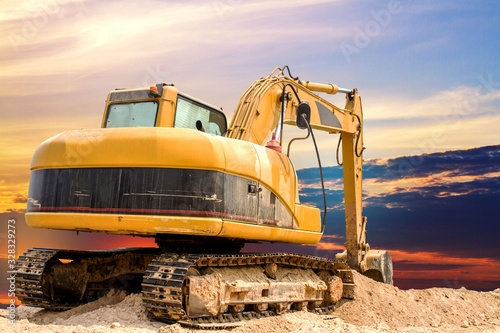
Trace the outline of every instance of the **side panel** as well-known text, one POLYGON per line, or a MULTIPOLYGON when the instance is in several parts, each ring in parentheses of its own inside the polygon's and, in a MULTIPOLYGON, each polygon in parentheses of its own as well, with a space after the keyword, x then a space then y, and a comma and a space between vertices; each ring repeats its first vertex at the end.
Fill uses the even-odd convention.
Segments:
POLYGON ((290 242, 310 242, 312 238, 316 239, 317 235, 297 230, 290 212, 275 194, 258 182, 250 179, 211 170, 163 168, 67 168, 63 169, 44 169, 32 171, 26 219, 30 226, 35 227, 126 234, 153 235, 159 233, 185 234, 215 236, 245 239, 290 242))
POLYGON ((321 232, 321 220, 322 222, 320 211, 319 209, 313 206, 298 204, 295 207, 295 216, 298 222, 298 228, 302 230, 306 230, 314 232, 321 232))
POLYGON ((265 188, 261 188, 259 195, 259 219, 258 223, 264 225, 271 225, 289 228, 293 228, 293 220, 291 214, 283 203, 277 197, 274 193, 265 188))
POLYGON ((297 182, 296 184, 297 177, 294 169, 288 157, 284 154, 278 152, 274 150, 259 146, 254 146, 260 163, 261 175, 260 179, 263 184, 269 188, 273 189, 281 201, 288 205, 289 210, 293 212, 296 200, 297 182))
POLYGON ((223 217, 225 221, 238 221, 255 224, 292 228, 292 216, 277 196, 268 189, 257 182, 249 179, 228 174, 225 174, 224 201, 224 212, 223 217))
POLYGON ((53 169, 33 170, 31 176, 27 212, 70 212, 105 213, 186 216, 208 216, 221 218, 223 213, 224 189, 224 174, 217 171, 190 169, 144 168, 75 168, 71 169, 53 169))
POLYGON ((224 202, 224 219, 242 221, 252 223, 257 223, 258 205, 259 207, 258 196, 258 183, 252 180, 232 175, 226 174, 224 176, 224 196, 226 199, 224 202))

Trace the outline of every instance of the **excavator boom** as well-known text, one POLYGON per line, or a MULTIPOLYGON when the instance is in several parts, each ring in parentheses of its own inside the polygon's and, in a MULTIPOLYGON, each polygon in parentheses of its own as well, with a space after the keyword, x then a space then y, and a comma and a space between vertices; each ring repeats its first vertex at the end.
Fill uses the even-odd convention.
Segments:
POLYGON ((298 125, 297 111, 301 103, 306 103, 310 109, 308 121, 312 129, 325 131, 332 134, 340 134, 342 143, 346 239, 346 252, 338 255, 337 259, 347 260, 349 266, 362 272, 379 281, 392 284, 392 261, 388 252, 371 250, 366 241, 366 226, 367 218, 362 216, 362 188, 363 118, 361 99, 357 89, 351 89, 341 88, 333 84, 325 84, 310 82, 288 77, 283 74, 284 69, 276 68, 268 77, 255 81, 241 98, 228 130, 227 136, 232 138, 249 141, 259 144, 264 144, 269 134, 279 126, 280 116, 285 124, 298 125), (345 107, 341 109, 318 96, 313 92, 321 92, 329 94, 345 93, 346 97, 345 107), (287 86, 291 88, 295 95, 289 90, 285 91, 287 86), (261 110, 270 110, 265 113, 261 110), (275 72, 279 73, 272 77, 275 72))

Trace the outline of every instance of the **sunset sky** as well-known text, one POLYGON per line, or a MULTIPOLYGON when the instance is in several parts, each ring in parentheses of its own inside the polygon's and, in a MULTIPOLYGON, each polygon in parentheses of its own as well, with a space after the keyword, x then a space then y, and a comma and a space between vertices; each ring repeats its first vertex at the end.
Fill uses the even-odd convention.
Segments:
MULTIPOLYGON (((457 286, 472 267, 482 267, 483 277, 491 282, 483 284, 468 282, 472 289, 500 288, 499 249, 496 241, 482 242, 479 235, 500 236, 498 208, 500 164, 496 158, 500 141, 500 42, 500 7, 497 1, 415 1, 379 0, 245 1, 239 0, 179 1, 21 1, 2 0, 0 12, 0 211, 3 226, 8 216, 15 216, 21 225, 26 202, 31 155, 42 141, 65 130, 99 127, 107 94, 115 88, 148 86, 160 82, 174 83, 179 90, 224 109, 229 120, 241 95, 253 81, 267 75, 277 66, 289 65, 293 75, 305 80, 359 89, 363 102, 367 167, 365 183, 369 238, 372 247, 389 246, 396 261, 397 278, 406 280, 405 287, 437 285, 457 286), (430 237, 423 243, 398 241, 425 227, 413 224, 425 219, 431 208, 439 208, 437 198, 445 198, 450 210, 437 212, 444 223, 425 225, 429 233, 446 237, 446 242, 430 237), (443 233, 458 216, 469 237, 459 230, 443 233), (480 223, 485 217, 490 219, 478 235, 467 224, 480 223), (398 171, 388 180, 387 168, 398 161, 398 171), (449 165, 448 154, 423 155, 422 154, 457 150, 449 165), (465 242, 473 252, 457 254, 457 250, 465 242), (480 193, 471 186, 483 189, 490 201, 474 196, 480 193), (397 227, 405 237, 395 235, 397 227), (474 172, 464 162, 472 162, 474 172)), ((319 145, 324 165, 332 167, 329 182, 332 217, 342 219, 341 180, 335 165, 336 136, 319 135, 319 145)), ((19 252, 33 246, 69 247, 84 246, 63 232, 34 231, 19 225, 19 252)), ((299 145, 293 156, 296 168, 316 168, 315 156, 310 142, 299 145)), ((342 243, 339 227, 331 227, 320 245, 312 252, 338 250, 342 243)), ((108 248, 125 245, 123 239, 87 235, 83 237, 108 248)), ((314 177, 304 171, 304 198, 315 195, 314 177)), ((129 245, 152 244, 149 240, 135 238, 129 245)), ((343 98, 325 97, 342 107, 343 98)))

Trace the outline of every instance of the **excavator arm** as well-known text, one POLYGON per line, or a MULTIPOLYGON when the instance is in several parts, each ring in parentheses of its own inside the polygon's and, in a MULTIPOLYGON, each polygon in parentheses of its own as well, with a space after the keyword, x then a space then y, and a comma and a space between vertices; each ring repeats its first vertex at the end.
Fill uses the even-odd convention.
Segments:
POLYGON ((363 116, 361 100, 357 89, 344 89, 332 84, 324 84, 301 81, 297 78, 291 78, 284 75, 284 69, 276 68, 270 75, 254 82, 241 97, 226 136, 231 138, 248 141, 261 145, 265 144, 271 133, 275 131, 282 135, 283 131, 281 123, 295 125, 300 121, 300 109, 306 105, 308 122, 313 130, 320 130, 341 135, 342 145, 344 188, 346 237, 346 252, 337 255, 337 259, 346 260, 349 266, 379 281, 392 284, 392 262, 388 251, 380 251, 371 250, 369 245, 366 241, 366 228, 367 218, 362 215, 362 188, 363 116), (314 92, 321 92, 329 94, 346 93, 346 103, 343 109, 332 104, 319 96, 314 92))

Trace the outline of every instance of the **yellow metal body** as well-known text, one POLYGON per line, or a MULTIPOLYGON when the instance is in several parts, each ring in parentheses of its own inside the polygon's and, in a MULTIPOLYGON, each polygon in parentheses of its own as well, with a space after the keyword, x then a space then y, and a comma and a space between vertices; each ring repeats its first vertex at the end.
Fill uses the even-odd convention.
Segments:
MULTIPOLYGON (((282 89, 286 83, 295 89, 301 101, 307 101, 311 108, 311 128, 332 133, 340 133, 343 141, 344 183, 346 215, 347 259, 350 267, 359 267, 364 255, 370 250, 365 241, 365 230, 366 218, 362 218, 362 162, 361 151, 363 144, 361 123, 362 119, 361 100, 356 90, 346 96, 346 105, 342 110, 315 94, 312 90, 334 94, 340 90, 337 86, 297 81, 285 76, 281 68, 278 74, 255 81, 242 96, 225 137, 217 136, 190 129, 173 128, 178 94, 177 88, 165 85, 159 96, 134 98, 119 101, 155 101, 159 104, 155 127, 105 128, 108 107, 114 102, 113 91, 108 97, 102 123, 102 128, 76 131, 67 131, 42 143, 35 152, 31 167, 32 171, 61 168, 94 168, 133 167, 213 170, 255 181, 276 196, 283 204, 293 219, 292 226, 285 227, 238 221, 229 217, 197 217, 121 214, 100 214, 29 211, 26 215, 27 223, 32 227, 151 236, 162 234, 173 234, 221 237, 246 241, 265 241, 295 243, 318 243, 322 235, 320 209, 299 203, 297 179, 295 169, 286 155, 263 146, 270 133, 276 130, 280 118, 282 89)), ((291 93, 286 99, 284 123, 295 125, 298 101, 291 93)), ((122 90, 133 96, 141 95, 144 89, 122 90)))
POLYGON ((319 223, 311 223, 319 220, 319 209, 296 202, 297 182, 295 170, 285 154, 251 143, 208 134, 190 129, 157 127, 153 128, 108 128, 68 131, 43 142, 34 153, 31 170, 58 168, 141 167, 202 169, 219 171, 257 181, 272 191, 283 202, 294 217, 294 229, 236 223, 225 219, 172 217, 152 216, 134 216, 114 214, 54 213, 38 212, 25 214, 28 224, 33 227, 102 232, 122 234, 154 235, 159 233, 186 234, 244 239, 255 241, 267 241, 301 243, 316 243, 321 236, 319 223))

